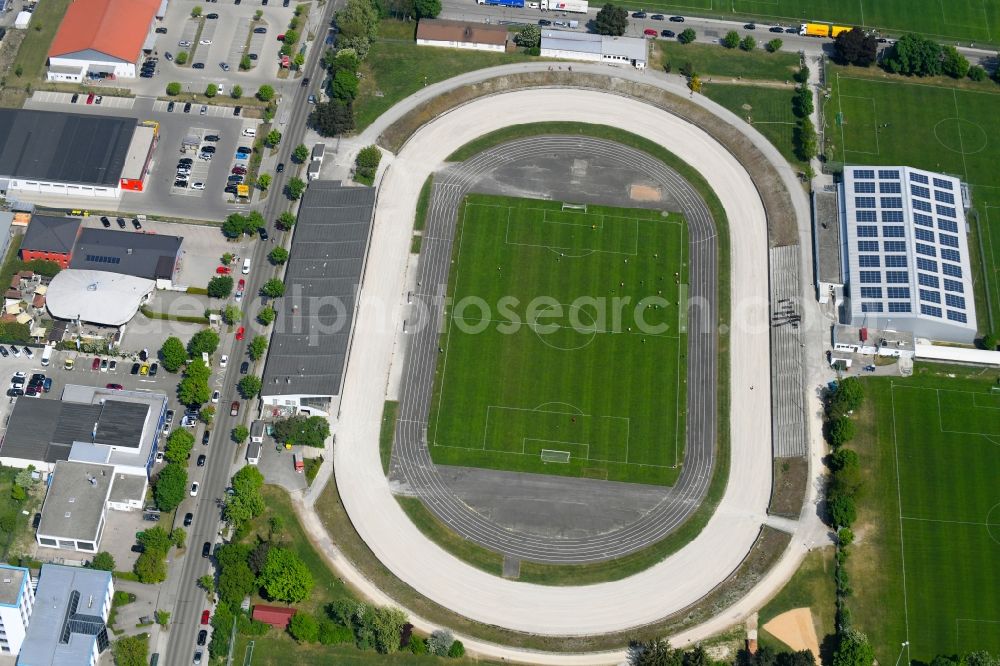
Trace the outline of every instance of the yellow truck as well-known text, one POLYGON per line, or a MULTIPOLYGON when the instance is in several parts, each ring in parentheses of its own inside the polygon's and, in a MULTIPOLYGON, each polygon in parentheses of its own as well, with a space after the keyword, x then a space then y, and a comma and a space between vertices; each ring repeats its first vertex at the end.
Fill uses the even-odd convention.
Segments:
POLYGON ((805 23, 800 26, 799 34, 804 36, 825 37, 830 37, 830 26, 824 24, 812 23, 805 23))
POLYGON ((832 26, 830 33, 830 37, 834 38, 838 37, 842 32, 848 32, 853 28, 844 26, 832 26))

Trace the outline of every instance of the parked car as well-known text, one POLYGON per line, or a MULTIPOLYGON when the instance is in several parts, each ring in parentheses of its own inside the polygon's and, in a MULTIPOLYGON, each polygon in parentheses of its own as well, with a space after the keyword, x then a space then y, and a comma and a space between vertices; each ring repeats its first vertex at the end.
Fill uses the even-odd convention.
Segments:
POLYGON ((47 377, 43 380, 42 387, 44 392, 47 393, 51 391, 52 383, 52 378, 47 377))
POLYGON ((167 34, 168 30, 166 27, 164 27, 160 26, 155 29, 156 34, 167 34))
POLYGON ((193 190, 205 190, 205 183, 200 181, 199 181, 192 183, 190 187, 193 190))
POLYGON ((139 230, 143 229, 141 224, 137 218, 133 218, 132 223, 133 226, 135 230, 139 230))
POLYGON ((197 646, 205 646, 207 639, 208 634, 207 630, 200 630, 198 634, 197 641, 197 646))
POLYGON ((221 395, 220 391, 216 390, 212 393, 211 400, 212 404, 217 404, 219 401, 221 395))
POLYGON ((199 486, 198 482, 194 482, 191 486, 190 492, 190 496, 195 497, 197 496, 199 490, 199 486))
POLYGON ((680 16, 671 16, 668 21, 682 23, 685 21, 684 17, 680 16))
POLYGON ((79 98, 79 93, 74 93, 71 99, 71 104, 76 104, 79 98))
POLYGON ((1 344, 0 347, 0 357, 6 358, 9 357, 9 352, 5 346, 4 348, 1 344))
POLYGON ((235 106, 233 110, 233 116, 239 116, 241 115, 242 107, 240 106, 235 106))
MULTIPOLYGON (((206 541, 203 545, 202 552, 202 558, 208 558, 211 552, 211 543, 206 541)), ((208 612, 206 609, 205 613, 207 614, 208 612)))
POLYGON ((117 217, 116 220, 117 224, 119 228, 124 229, 126 228, 126 223, 123 217, 117 217))
POLYGON ((187 40, 182 40, 178 42, 178 46, 182 48, 188 48, 192 46, 192 42, 191 42, 187 40))
POLYGON ((210 431, 206 429, 203 434, 202 440, 202 444, 206 446, 209 444, 210 436, 210 431))
POLYGON ((648 29, 644 29, 643 33, 645 37, 650 37, 654 38, 658 35, 656 30, 651 28, 646 28, 648 29))
POLYGON ((192 662, 194 666, 200 666, 202 662, 203 654, 202 650, 196 650, 193 656, 193 660, 192 662))
POLYGON ((755 30, 757 26, 753 23, 749 23, 742 26, 747 30, 755 30))
POLYGON ((237 416, 239 412, 240 404, 238 401, 233 401, 231 405, 231 409, 230 414, 232 416, 237 416))
POLYGON ((243 375, 249 374, 248 373, 250 365, 249 361, 245 361, 241 363, 240 370, 240 374, 243 375))
POLYGON ((253 32, 257 34, 266 34, 268 28, 264 27, 257 27, 255 28, 254 28, 253 32))
POLYGON ((205 16, 205 18, 210 20, 214 20, 219 18, 219 15, 216 13, 210 13, 205 16))
POLYGON ((647 13, 643 11, 637 11, 632 13, 631 17, 635 19, 646 19, 647 17, 647 13))
MULTIPOLYGON (((229 356, 224 354, 220 359, 220 368, 226 368, 228 364, 229 356)), ((239 290, 242 290, 242 285, 244 281, 240 280, 241 286, 240 284, 239 290)))
POLYGON ((260 227, 257 229, 260 239, 264 241, 268 240, 269 236, 266 227, 260 227))
POLYGON ((541 19, 538 21, 538 25, 544 27, 553 25, 551 21, 546 19, 541 19))
POLYGON ((185 113, 189 113, 191 109, 192 105, 191 102, 186 102, 183 108, 183 112, 185 113))
POLYGON ((193 70, 194 69, 204 69, 206 65, 202 62, 197 62, 192 65, 193 70))
POLYGON ((245 327, 241 326, 237 329, 236 333, 236 337, 235 335, 236 340, 241 341, 244 339, 245 333, 245 327))
POLYGON ((201 617, 201 624, 205 625, 209 624, 210 615, 210 611, 208 610, 204 610, 201 617))
POLYGON ((197 460, 197 466, 200 467, 204 467, 206 462, 207 456, 203 454, 200 454, 197 460))
POLYGON ((665 16, 662 14, 654 14, 649 17, 652 20, 656 20, 660 21, 665 20, 665 16))
POLYGON ((124 390, 124 389, 123 385, 115 383, 108 383, 107 385, 106 383, 106 388, 112 390, 124 390))
POLYGON ((185 179, 178 179, 173 182, 174 187, 182 188, 186 188, 188 185, 188 181, 185 179))
POLYGON ((93 93, 89 93, 86 102, 87 105, 93 104, 94 98, 95 100, 95 94, 93 93))
POLYGON ((281 162, 279 162, 276 168, 276 172, 278 173, 282 173, 285 169, 285 163, 281 162))
POLYGON ((158 364, 157 362, 153 362, 149 367, 149 375, 152 376, 156 376, 156 375, 158 371, 158 364))
POLYGON ((183 526, 188 527, 192 524, 193 520, 193 513, 189 512, 185 514, 183 521, 183 526))
POLYGON ((100 358, 96 357, 93 360, 92 365, 92 369, 93 371, 97 371, 99 370, 101 366, 101 362, 100 358))
POLYGON ((105 216, 102 216, 100 219, 101 223, 104 228, 110 228, 111 224, 109 219, 105 216))
POLYGON ((784 28, 780 26, 774 26, 769 29, 769 32, 774 33, 782 33, 784 32, 784 28))
POLYGON ((671 38, 675 37, 675 35, 674 31, 667 29, 665 29, 660 32, 661 37, 666 38, 671 38))
POLYGON ((136 362, 137 363, 133 363, 130 373, 132 375, 138 375, 141 365, 140 363, 136 362))

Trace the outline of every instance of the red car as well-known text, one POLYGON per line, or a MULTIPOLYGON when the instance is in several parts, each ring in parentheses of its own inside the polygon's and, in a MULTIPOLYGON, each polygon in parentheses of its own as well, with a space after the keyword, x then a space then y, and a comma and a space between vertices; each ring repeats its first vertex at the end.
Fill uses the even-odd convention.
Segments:
POLYGON ((241 278, 238 283, 238 287, 237 287, 239 291, 244 291, 245 289, 245 279, 241 278))
POLYGON ((220 275, 228 275, 231 273, 231 269, 227 266, 219 265, 216 270, 216 273, 220 275))
POLYGON ((655 38, 657 35, 657 31, 654 29, 648 28, 643 31, 643 33, 646 37, 650 37, 655 38))
POLYGON ((93 104, 94 98, 95 98, 95 94, 94 93, 90 93, 87 98, 86 103, 87 105, 93 104))
POLYGON ((237 401, 233 401, 231 405, 231 416, 237 416, 239 411, 240 403, 237 401))
POLYGON ((124 390, 124 389, 123 385, 114 383, 108 383, 106 386, 107 389, 116 390, 124 390))
POLYGON ((101 362, 100 358, 95 357, 92 363, 92 370, 97 372, 100 368, 101 362))
POLYGON ((236 333, 236 340, 240 341, 244 339, 245 333, 245 328, 241 326, 242 327, 239 327, 236 333))
POLYGON ((206 609, 207 610, 204 610, 201 616, 201 625, 205 625, 209 624, 210 615, 210 611, 206 609))

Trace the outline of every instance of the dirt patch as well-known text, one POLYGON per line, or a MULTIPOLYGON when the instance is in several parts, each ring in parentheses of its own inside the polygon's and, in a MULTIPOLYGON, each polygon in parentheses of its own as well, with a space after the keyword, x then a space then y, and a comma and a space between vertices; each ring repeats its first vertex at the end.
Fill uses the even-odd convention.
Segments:
POLYGON ((802 456, 792 458, 779 458, 774 460, 774 479, 768 512, 774 515, 798 519, 804 503, 809 476, 809 469, 808 460, 802 456))
POLYGON ((797 608, 778 615, 762 627, 769 633, 783 642, 795 651, 810 650, 814 656, 819 655, 819 645, 811 612, 809 608, 797 608))
POLYGON ((633 201, 652 202, 660 201, 663 196, 659 188, 646 185, 640 185, 634 184, 630 186, 630 197, 633 201))

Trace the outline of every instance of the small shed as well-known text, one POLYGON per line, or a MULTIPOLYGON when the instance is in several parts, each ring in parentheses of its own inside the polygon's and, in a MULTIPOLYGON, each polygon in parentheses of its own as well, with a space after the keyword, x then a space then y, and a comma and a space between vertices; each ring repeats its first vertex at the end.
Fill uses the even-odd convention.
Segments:
POLYGON ((249 465, 258 465, 259 463, 262 451, 262 443, 257 441, 250 441, 248 444, 246 458, 249 465))
POLYGON ((325 151, 325 144, 321 143, 314 144, 311 154, 311 161, 322 161, 324 157, 325 151))
POLYGON ((311 161, 307 168, 307 180, 312 181, 319 178, 321 170, 321 163, 318 161, 311 161))
POLYGON ((250 436, 251 441, 259 443, 263 442, 265 426, 263 421, 259 420, 254 420, 251 425, 250 436))
POLYGON ((252 619, 260 621, 270 625, 280 630, 286 629, 291 618, 296 613, 296 609, 273 606, 261 605, 253 606, 252 619))
POLYGON ((14 27, 18 29, 26 29, 31 21, 32 15, 30 12, 22 11, 17 14, 14 23, 14 27))

